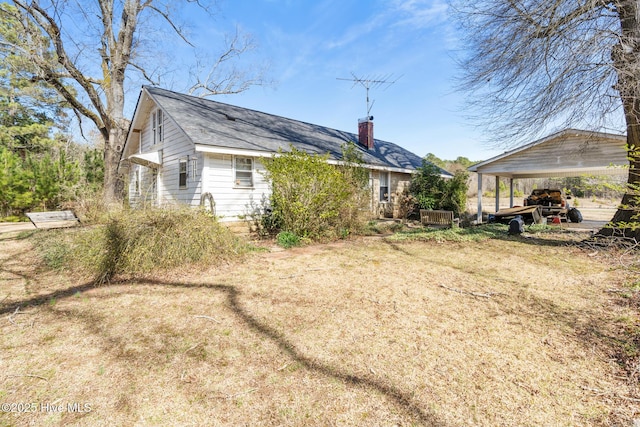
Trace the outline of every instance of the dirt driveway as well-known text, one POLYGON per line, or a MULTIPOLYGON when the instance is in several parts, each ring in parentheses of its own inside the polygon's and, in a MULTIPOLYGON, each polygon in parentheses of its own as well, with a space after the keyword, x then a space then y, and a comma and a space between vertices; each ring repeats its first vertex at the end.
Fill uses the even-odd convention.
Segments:
MULTIPOLYGON (((18 232, 23 231, 36 230, 36 227, 30 222, 0 222, 0 233, 18 232)), ((43 224, 38 228, 45 229, 72 227, 78 224, 76 221, 56 221, 43 224)))

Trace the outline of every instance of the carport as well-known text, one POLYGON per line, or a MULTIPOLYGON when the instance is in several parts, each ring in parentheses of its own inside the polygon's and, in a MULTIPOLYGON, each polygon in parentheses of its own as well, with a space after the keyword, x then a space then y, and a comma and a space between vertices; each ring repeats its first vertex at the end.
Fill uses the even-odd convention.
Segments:
POLYGON ((512 150, 472 166, 467 169, 478 174, 478 199, 477 222, 482 223, 483 186, 482 181, 483 175, 496 176, 495 212, 500 209, 500 193, 499 180, 503 177, 509 179, 510 207, 514 207, 514 180, 522 178, 571 177, 586 175, 619 175, 628 173, 628 165, 626 145, 626 136, 621 135, 572 129, 567 129, 512 150))

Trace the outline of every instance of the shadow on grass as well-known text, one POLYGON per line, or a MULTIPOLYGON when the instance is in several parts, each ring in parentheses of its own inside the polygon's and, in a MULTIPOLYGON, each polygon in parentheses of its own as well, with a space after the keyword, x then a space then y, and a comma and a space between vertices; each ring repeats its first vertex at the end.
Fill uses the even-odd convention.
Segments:
MULTIPOLYGON (((436 426, 447 425, 432 412, 422 407, 415 401, 410 392, 404 390, 392 384, 385 383, 383 380, 364 375, 357 375, 337 366, 326 363, 306 354, 302 351, 281 332, 264 321, 260 320, 246 309, 241 302, 241 292, 234 286, 218 284, 196 283, 176 283, 150 279, 114 282, 98 286, 91 282, 61 290, 0 306, 0 315, 14 312, 18 307, 27 308, 47 305, 51 300, 58 301, 92 289, 133 284, 138 285, 151 285, 189 289, 208 289, 225 294, 226 304, 233 313, 251 330, 275 344, 287 355, 306 369, 337 380, 374 392, 380 393, 408 415, 414 418, 423 425, 436 426)), ((122 343, 118 342, 119 338, 107 337, 107 342, 111 351, 118 353, 122 343)), ((90 319, 85 316, 82 321, 90 323, 89 327, 96 334, 103 332, 95 326, 96 320, 90 319)))

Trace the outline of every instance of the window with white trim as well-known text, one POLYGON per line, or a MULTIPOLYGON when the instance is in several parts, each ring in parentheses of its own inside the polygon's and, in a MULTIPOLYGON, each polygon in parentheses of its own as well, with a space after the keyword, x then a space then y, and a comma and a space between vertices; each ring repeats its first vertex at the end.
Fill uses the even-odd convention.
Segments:
POLYGON ((153 144, 162 143, 164 138, 163 129, 163 125, 164 119, 162 110, 159 109, 152 113, 152 126, 153 144))
POLYGON ((389 185, 389 173, 387 172, 381 172, 383 171, 379 172, 380 190, 380 202, 389 202, 390 200, 389 185))
POLYGON ((186 189, 187 187, 187 182, 188 172, 187 168, 188 162, 186 158, 179 160, 179 188, 182 189, 186 189))
POLYGON ((234 167, 235 171, 235 180, 234 182, 236 187, 253 187, 253 159, 246 157, 235 157, 234 167))

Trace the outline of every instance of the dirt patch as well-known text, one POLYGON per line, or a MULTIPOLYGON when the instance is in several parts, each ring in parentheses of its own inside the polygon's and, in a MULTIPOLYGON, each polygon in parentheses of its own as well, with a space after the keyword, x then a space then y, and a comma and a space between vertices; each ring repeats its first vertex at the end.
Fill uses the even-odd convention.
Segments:
POLYGON ((530 239, 460 243, 393 243, 377 237, 352 241, 252 255, 244 264, 220 264, 206 271, 182 271, 151 278, 118 282, 96 288, 67 272, 55 273, 41 270, 28 240, 0 239, 0 403, 17 404, 0 413, 0 425, 300 425, 630 425, 640 412, 640 393, 609 351, 621 328, 639 324, 635 308, 620 303, 619 289, 625 289, 633 278, 620 259, 570 246, 530 239), (28 412, 17 403, 34 403, 28 412))

